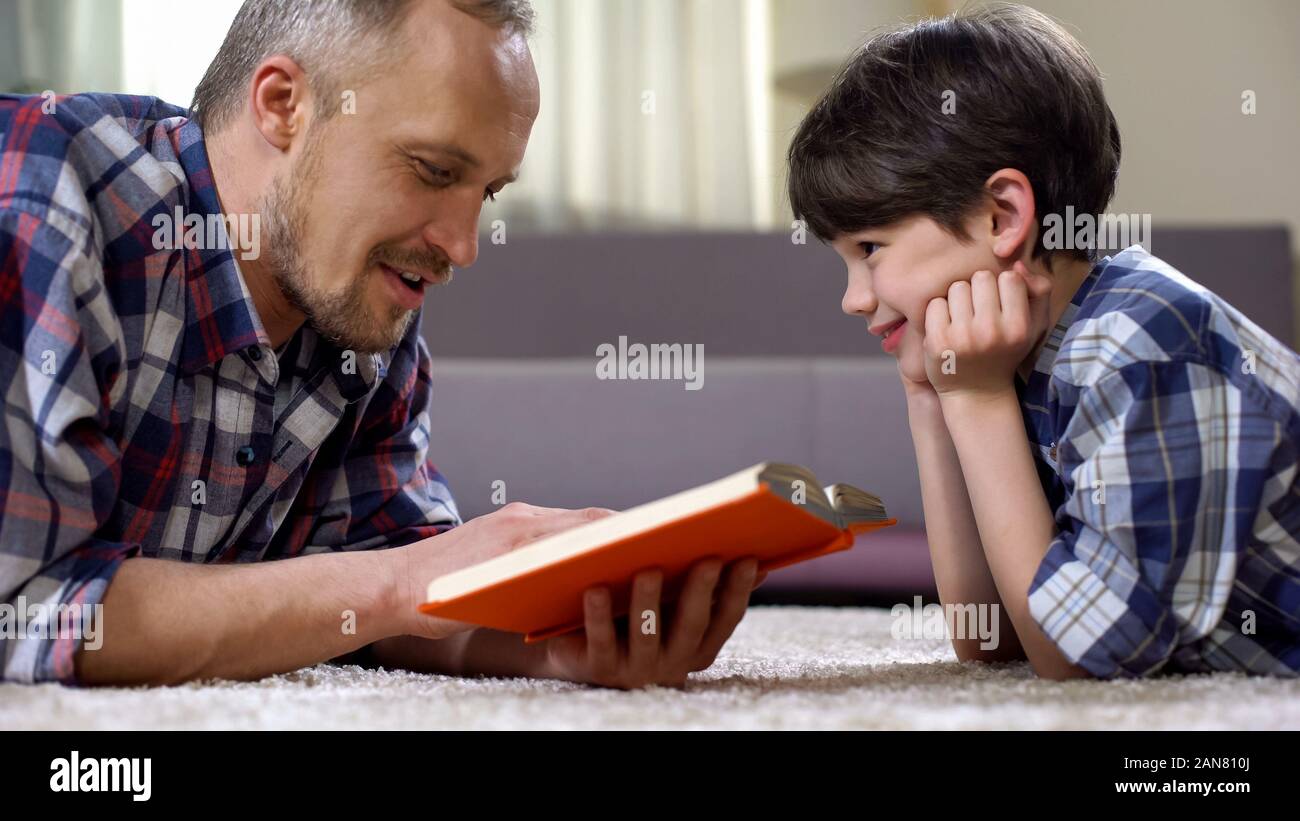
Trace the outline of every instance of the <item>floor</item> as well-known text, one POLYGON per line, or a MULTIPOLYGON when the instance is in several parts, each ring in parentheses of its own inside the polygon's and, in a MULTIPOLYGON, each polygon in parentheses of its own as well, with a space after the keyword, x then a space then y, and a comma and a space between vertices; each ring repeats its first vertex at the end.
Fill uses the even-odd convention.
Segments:
POLYGON ((753 606, 712 668, 694 675, 686 690, 660 688, 624 693, 561 682, 514 679, 467 679, 324 665, 250 683, 215 681, 170 688, 84 690, 53 685, 0 684, 0 729, 138 728, 255 729, 612 729, 635 728, 704 729, 1300 729, 1300 680, 1252 678, 1234 674, 1174 676, 1142 681, 1076 681, 1059 683, 1037 680, 1026 664, 961 666, 942 640, 893 640, 890 615, 885 609, 781 606, 753 606))

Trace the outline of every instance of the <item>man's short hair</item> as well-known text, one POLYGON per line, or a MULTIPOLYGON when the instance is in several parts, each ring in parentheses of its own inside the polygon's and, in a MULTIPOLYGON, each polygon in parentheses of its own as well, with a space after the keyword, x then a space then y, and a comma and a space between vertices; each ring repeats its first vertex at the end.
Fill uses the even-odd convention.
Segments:
POLYGON ((1022 170, 1032 185, 1039 228, 1032 257, 1043 255, 1043 219, 1072 205, 1077 213, 1100 214, 1113 196, 1122 152, 1117 122, 1104 97, 1100 73, 1082 46, 1058 24, 1037 10, 1000 3, 892 29, 871 38, 845 64, 826 93, 801 123, 789 149, 789 198, 795 214, 823 241, 916 215, 927 215, 960 240, 969 238, 961 224, 985 195, 984 182, 1001 167, 1022 170))
MULTIPOLYGON (((374 75, 402 52, 401 27, 412 0, 244 0, 220 48, 195 91, 191 111, 207 132, 217 132, 228 122, 245 99, 250 79, 257 66, 270 56, 284 53, 304 68, 318 102, 316 115, 324 120, 341 110, 341 91, 374 75)), ((491 25, 528 36, 532 31, 534 13, 529 0, 449 0, 452 6, 491 25)))

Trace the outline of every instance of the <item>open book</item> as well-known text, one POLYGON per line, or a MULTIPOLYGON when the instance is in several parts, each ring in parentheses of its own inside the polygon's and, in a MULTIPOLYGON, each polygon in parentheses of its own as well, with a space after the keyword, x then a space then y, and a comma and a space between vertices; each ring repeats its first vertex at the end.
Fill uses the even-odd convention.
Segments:
POLYGON ((727 562, 751 556, 758 559, 760 571, 772 570, 853 546, 854 535, 894 524, 878 497, 843 483, 824 488, 807 468, 781 463, 761 463, 716 481, 564 531, 489 560, 437 578, 430 583, 420 612, 495 629, 524 633, 526 642, 539 641, 583 626, 582 596, 587 587, 608 585, 615 617, 627 615, 629 585, 636 572, 658 566, 664 573, 661 607, 675 599, 691 565, 713 556, 727 562))

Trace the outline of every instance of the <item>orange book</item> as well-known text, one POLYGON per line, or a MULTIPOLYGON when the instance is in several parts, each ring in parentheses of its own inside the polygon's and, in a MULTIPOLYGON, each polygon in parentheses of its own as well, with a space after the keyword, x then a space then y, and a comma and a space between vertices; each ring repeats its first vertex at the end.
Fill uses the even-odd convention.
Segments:
POLYGON ((808 469, 783 463, 762 463, 708 484, 596 520, 433 580, 419 609, 426 614, 505 631, 524 633, 526 643, 539 641, 583 627, 582 593, 592 586, 608 585, 615 618, 628 614, 630 581, 639 570, 656 567, 664 570, 662 604, 674 601, 690 567, 709 556, 728 562, 746 557, 757 557, 760 571, 772 570, 852 547, 855 535, 895 524, 877 497, 843 483, 824 488, 808 469))

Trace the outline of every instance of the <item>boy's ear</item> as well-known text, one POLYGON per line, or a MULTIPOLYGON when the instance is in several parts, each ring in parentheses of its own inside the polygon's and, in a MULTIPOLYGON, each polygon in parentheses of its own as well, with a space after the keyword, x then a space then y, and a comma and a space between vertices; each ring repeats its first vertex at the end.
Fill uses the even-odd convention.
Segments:
POLYGON ((992 221, 991 229, 992 251, 998 258, 1010 261, 1020 258, 1024 249, 1032 244, 1036 237, 1036 208, 1032 186, 1026 176, 1020 171, 1005 167, 991 175, 986 182, 985 188, 989 196, 992 221))

